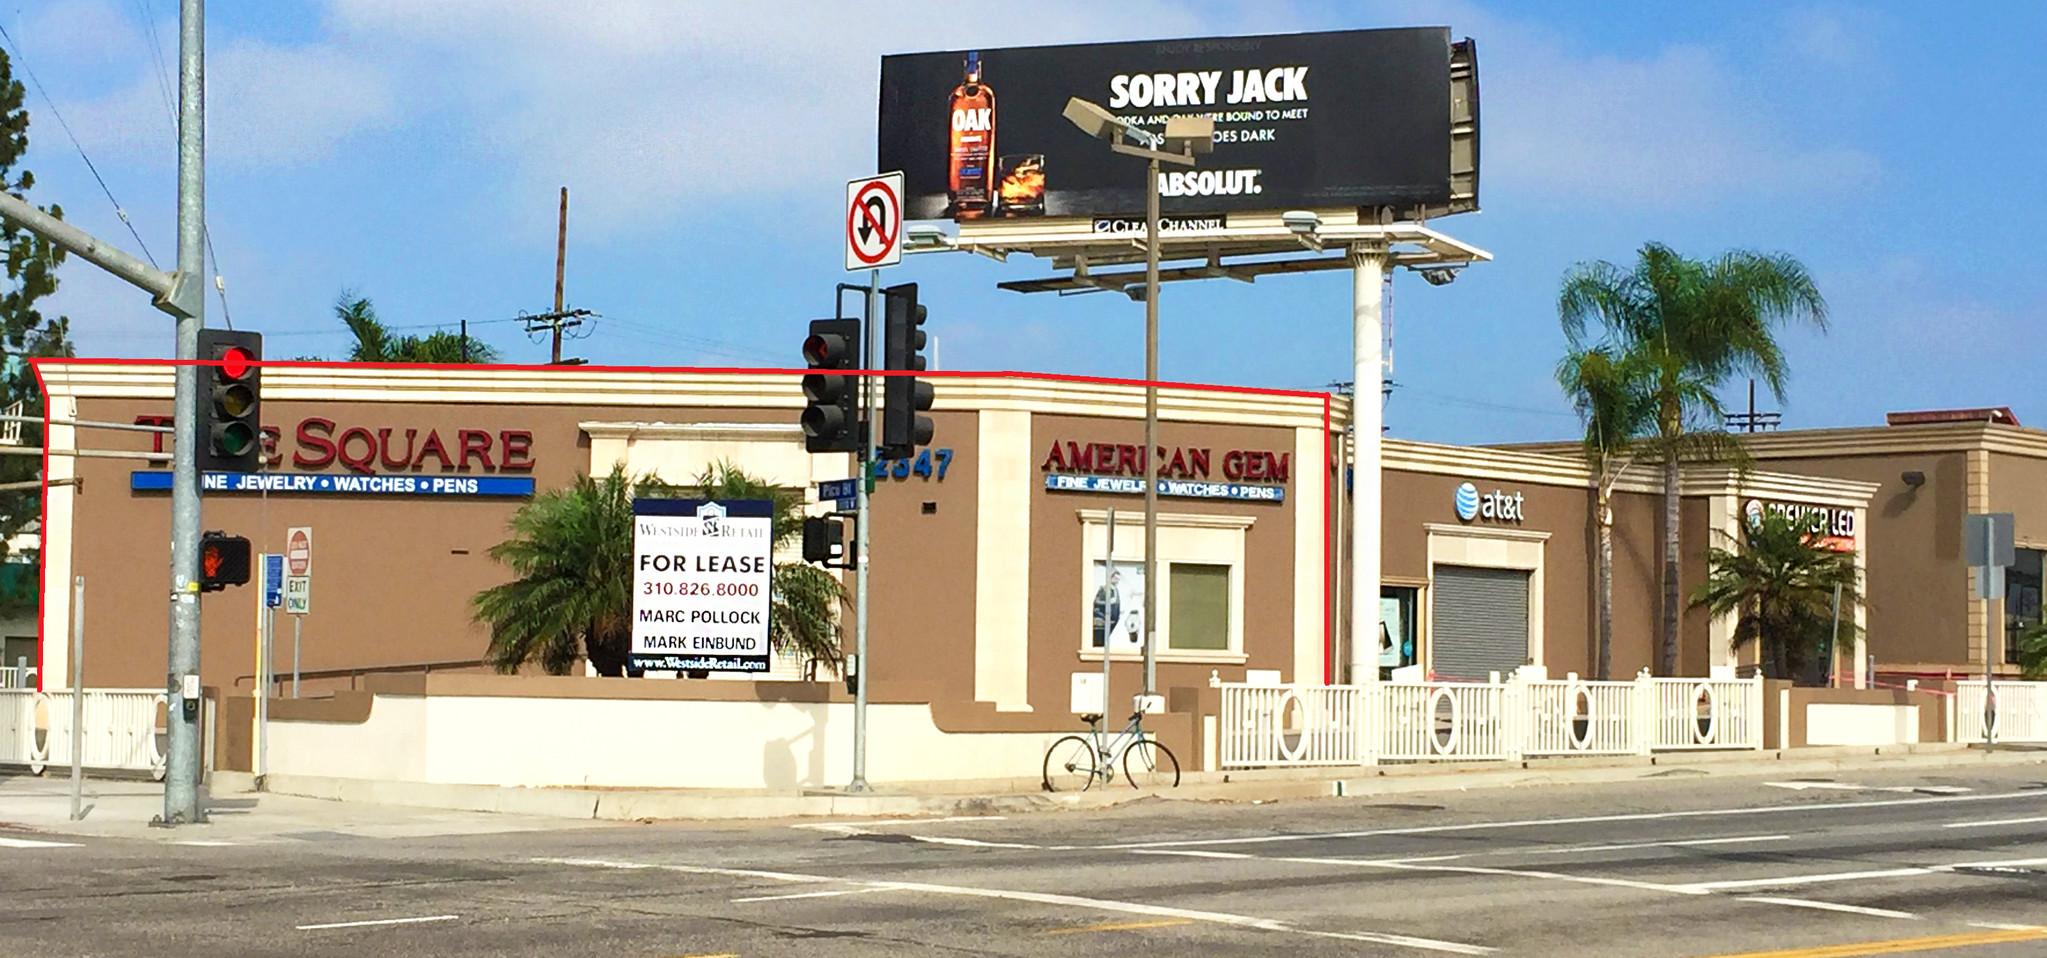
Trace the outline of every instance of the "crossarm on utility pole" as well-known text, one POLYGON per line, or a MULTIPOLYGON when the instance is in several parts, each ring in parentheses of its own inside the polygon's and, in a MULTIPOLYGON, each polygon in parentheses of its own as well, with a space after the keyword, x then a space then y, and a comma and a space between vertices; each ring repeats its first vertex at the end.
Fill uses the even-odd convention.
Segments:
POLYGON ((0 193, 0 215, 49 240, 61 248, 94 264, 153 295, 156 307, 174 315, 197 315, 186 301, 201 294, 198 285, 181 282, 180 275, 162 271, 11 194, 0 193))

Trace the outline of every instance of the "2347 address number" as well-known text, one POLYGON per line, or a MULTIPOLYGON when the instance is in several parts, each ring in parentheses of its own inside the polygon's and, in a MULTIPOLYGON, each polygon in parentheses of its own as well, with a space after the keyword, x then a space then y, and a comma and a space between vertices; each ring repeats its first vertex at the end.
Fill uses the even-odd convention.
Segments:
POLYGON ((913 476, 928 480, 943 480, 953 456, 952 448, 922 449, 916 457, 877 461, 872 464, 872 473, 875 480, 887 479, 906 480, 913 476))

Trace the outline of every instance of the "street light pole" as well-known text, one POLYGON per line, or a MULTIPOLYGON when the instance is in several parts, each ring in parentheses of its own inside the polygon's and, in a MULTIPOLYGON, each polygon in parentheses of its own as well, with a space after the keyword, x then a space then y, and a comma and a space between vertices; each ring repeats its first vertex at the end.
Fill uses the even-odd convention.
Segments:
POLYGON ((1156 597, 1160 582, 1157 575, 1158 421, 1158 330, 1160 198, 1159 194, 1160 160, 1154 155, 1148 159, 1146 197, 1146 280, 1145 359, 1146 399, 1144 430, 1144 552, 1143 619, 1144 635, 1143 658, 1143 694, 1148 697, 1156 693, 1156 597))
MULTIPOLYGON (((1162 161, 1192 167, 1196 156, 1213 149, 1213 120, 1207 117, 1169 117, 1163 134, 1155 134, 1132 125, 1092 102, 1071 97, 1062 115, 1087 134, 1106 141, 1111 150, 1147 159, 1145 269, 1144 301, 1146 305, 1145 356, 1144 478, 1143 647, 1143 695, 1150 696, 1156 692, 1156 597, 1159 584, 1157 576, 1158 416, 1158 312, 1160 249, 1160 165, 1162 161), (1144 145, 1136 147, 1122 142, 1126 137, 1144 145)), ((1110 653, 1105 643, 1104 657, 1110 653)))

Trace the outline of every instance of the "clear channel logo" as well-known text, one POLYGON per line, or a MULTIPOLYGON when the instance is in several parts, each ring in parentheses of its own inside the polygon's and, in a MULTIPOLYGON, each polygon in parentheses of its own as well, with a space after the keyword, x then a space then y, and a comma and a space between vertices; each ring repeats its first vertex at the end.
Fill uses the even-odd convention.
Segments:
POLYGON ((1457 487, 1455 494, 1455 509, 1460 520, 1468 522, 1476 518, 1479 510, 1480 500, 1479 493, 1472 483, 1466 482, 1457 487))

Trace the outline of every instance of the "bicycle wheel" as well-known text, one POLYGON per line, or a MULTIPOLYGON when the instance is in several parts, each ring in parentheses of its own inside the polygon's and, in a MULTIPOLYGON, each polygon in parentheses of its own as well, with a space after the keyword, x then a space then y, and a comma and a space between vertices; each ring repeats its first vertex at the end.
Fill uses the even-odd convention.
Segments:
POLYGON ((1124 750, 1122 763, 1125 774, 1133 788, 1165 788, 1178 787, 1180 776, 1180 769, 1176 758, 1166 746, 1154 740, 1140 740, 1133 743, 1124 750))
POLYGON ((1043 783, 1045 790, 1055 792, 1077 792, 1089 789, 1098 775, 1098 763, 1095 751, 1085 738, 1075 735, 1069 735, 1056 740, 1045 754, 1043 770, 1043 783))

